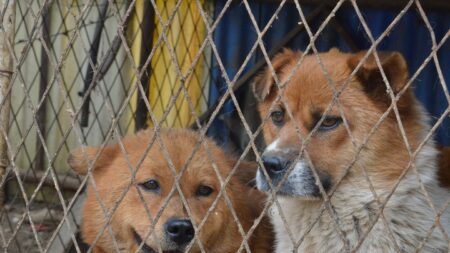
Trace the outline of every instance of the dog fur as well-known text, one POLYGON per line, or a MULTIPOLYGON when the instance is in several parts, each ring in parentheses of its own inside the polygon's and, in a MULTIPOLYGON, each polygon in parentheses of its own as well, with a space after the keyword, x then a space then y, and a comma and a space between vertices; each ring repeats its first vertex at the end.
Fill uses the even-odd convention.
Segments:
MULTIPOLYGON (((422 247, 422 252, 449 252, 448 235, 439 227, 434 229, 425 242, 427 231, 434 225, 436 214, 430 206, 414 171, 418 172, 419 177, 437 210, 450 196, 449 191, 439 186, 436 175, 438 153, 432 140, 428 140, 418 153, 407 173, 396 188, 396 182, 408 166, 411 159, 403 137, 404 133, 413 153, 417 149, 430 130, 429 117, 415 97, 411 88, 404 90, 408 75, 406 62, 400 53, 392 52, 379 53, 380 63, 394 95, 402 94, 396 103, 404 131, 399 127, 396 116, 392 110, 371 136, 358 155, 355 146, 359 147, 391 104, 386 86, 372 53, 345 89, 340 91, 351 73, 363 58, 366 52, 354 54, 340 52, 337 48, 318 55, 329 75, 325 75, 315 55, 305 55, 302 64, 296 66, 303 53, 286 50, 273 58, 272 65, 280 84, 281 92, 268 68, 255 79, 253 86, 255 96, 259 100, 258 109, 262 119, 269 118, 263 127, 264 139, 268 145, 262 156, 265 167, 258 170, 256 177, 258 189, 269 191, 269 181, 281 188, 276 197, 281 207, 282 215, 277 205, 272 205, 272 220, 276 234, 276 252, 342 252, 355 250, 362 252, 415 252, 417 247, 422 247), (335 102, 329 112, 325 113, 327 107, 333 100, 334 93, 328 77, 332 80, 332 84, 340 94, 339 100, 340 108, 335 102), (321 212, 324 202, 320 185, 329 197, 333 215, 327 210, 321 212), (383 204, 390 197, 382 212, 385 222, 378 215, 380 208, 372 192, 371 186, 383 204), (349 137, 346 125, 354 138, 349 137), (366 173, 370 179, 372 187, 366 179, 366 173), (284 182, 280 179, 289 172, 284 182), (337 185, 337 181, 342 178, 341 184, 337 185), (270 180, 265 176, 265 172, 269 174, 270 180), (300 154, 302 147, 306 152, 300 154), (395 192, 389 196, 395 186, 395 192), (352 162, 356 155, 356 162, 352 162)), ((440 219, 443 228, 449 232, 448 209, 440 219)))
POLYGON ((440 182, 444 187, 450 187, 450 147, 439 147, 440 154, 439 155, 439 169, 438 174, 440 182))
MULTIPOLYGON (((144 252, 184 252, 186 245, 176 245, 166 236, 165 227, 171 219, 181 219, 188 220, 198 226, 218 194, 221 184, 208 157, 207 149, 201 144, 179 181, 181 190, 192 213, 190 218, 179 193, 176 189, 156 223, 154 230, 150 231, 152 221, 149 217, 142 199, 146 204, 151 217, 156 217, 174 186, 174 177, 159 141, 155 142, 146 154, 145 152, 154 134, 150 129, 122 139, 124 152, 119 144, 108 145, 104 148, 84 147, 73 151, 68 161, 71 167, 80 175, 91 175, 96 187, 88 180, 87 196, 83 212, 82 235, 85 242, 92 245, 95 239, 105 225, 106 219, 99 201, 99 198, 108 213, 130 184, 130 187, 112 216, 110 227, 116 240, 121 248, 127 252, 136 252, 139 243, 147 233, 153 232, 145 241, 144 252), (160 187, 157 191, 150 191, 142 186, 150 179, 156 180, 160 187), (205 185, 213 190, 208 196, 198 195, 199 187, 205 185), (137 171, 135 180, 132 179, 131 171, 137 171), (141 157, 144 157, 142 164, 138 166, 141 157)), ((242 162, 225 188, 244 231, 248 232, 257 217, 261 214, 265 201, 265 195, 247 184, 254 179, 257 167, 252 163, 242 162)), ((235 252, 240 248, 243 239, 222 194, 198 235, 206 252, 235 252)), ((177 174, 182 170, 200 139, 198 134, 188 130, 162 129, 160 133, 162 143, 167 147, 167 155, 172 161, 177 174)), ((252 252, 267 253, 273 251, 272 230, 269 219, 264 217, 249 238, 248 243, 252 252)), ((213 142, 207 139, 206 143, 221 176, 225 180, 236 163, 236 159, 225 153, 213 142)), ((113 239, 107 228, 95 244, 94 252, 115 252, 113 239)), ((195 241, 189 252, 200 252, 199 244, 195 241)))

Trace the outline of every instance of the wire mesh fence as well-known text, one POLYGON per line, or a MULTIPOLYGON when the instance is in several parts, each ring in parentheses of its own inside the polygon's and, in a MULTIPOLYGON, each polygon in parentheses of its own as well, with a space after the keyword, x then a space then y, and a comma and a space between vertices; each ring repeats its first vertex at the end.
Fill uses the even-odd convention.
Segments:
POLYGON ((450 250, 448 211, 450 199, 445 147, 439 157, 436 143, 449 146, 450 95, 448 90, 449 64, 450 4, 438 1, 290 1, 122 0, 51 1, 1 0, 0 75, 1 95, 0 124, 1 188, 0 235, 3 252, 346 252, 446 252, 450 250), (192 131, 174 130, 180 128, 196 129, 192 131), (388 53, 386 49, 405 53, 388 53), (282 48, 302 49, 297 52, 282 48))

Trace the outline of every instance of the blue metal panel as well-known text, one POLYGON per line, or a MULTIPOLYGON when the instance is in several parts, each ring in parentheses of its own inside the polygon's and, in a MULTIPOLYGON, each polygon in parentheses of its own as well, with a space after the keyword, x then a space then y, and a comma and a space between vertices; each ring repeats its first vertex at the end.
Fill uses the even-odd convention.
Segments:
MULTIPOLYGON (((225 67, 229 79, 233 80, 245 57, 253 44, 248 42, 255 41, 257 36, 254 30, 249 16, 244 6, 240 4, 234 3, 227 11, 221 20, 214 34, 214 40, 219 52, 220 60, 225 67)), ((218 61, 216 56, 213 52, 212 67, 212 80, 210 90, 209 102, 211 106, 222 95, 227 91, 227 85, 218 61)), ((229 137, 229 131, 226 127, 221 117, 232 112, 234 107, 232 102, 228 101, 224 106, 219 117, 215 119, 207 134, 213 136, 217 141, 223 145, 227 144, 229 137)), ((225 1, 217 1, 215 8, 215 17, 217 17, 224 7, 225 1)), ((246 67, 246 70, 255 63, 253 58, 246 67)), ((257 12, 257 6, 251 10, 257 12)))
MULTIPOLYGON (((231 80, 241 65, 256 40, 256 33, 243 3, 233 3, 215 30, 214 39, 222 61, 231 80)), ((410 74, 414 74, 424 60, 431 52, 431 38, 420 16, 416 11, 412 10, 407 13, 378 47, 378 50, 400 51, 408 61, 410 74)), ((415 92, 432 116, 434 123, 446 109, 448 105, 433 62, 430 62, 422 71, 414 83, 415 92)), ((275 45, 293 28, 298 25, 300 18, 295 6, 287 3, 263 39, 267 50, 275 45)), ((349 32, 354 40, 361 49, 369 48, 371 44, 354 10, 347 8, 339 11, 336 17, 349 32)), ((363 15, 374 37, 378 38, 389 25, 398 13, 398 11, 374 10, 363 10, 363 15)), ((332 47, 337 47, 344 51, 350 51, 344 40, 328 25, 316 42, 317 49, 324 52, 332 47)), ((433 27, 438 43, 450 29, 450 14, 442 12, 426 12, 433 27)), ((261 31, 277 8, 278 4, 258 3, 251 2, 251 8, 261 31)), ((212 77, 210 100, 211 105, 227 88, 215 58, 213 56, 212 77)), ((437 54, 447 87, 450 87, 450 42, 446 42, 437 54)), ((228 131, 220 120, 216 120, 208 133, 222 142, 227 143, 228 131)), ((441 145, 450 145, 450 121, 448 117, 437 131, 436 138, 441 145)), ((309 42, 309 38, 305 31, 287 46, 296 49, 305 49, 309 42)), ((244 70, 249 70, 261 56, 260 52, 254 54, 244 70)), ((215 11, 216 16, 222 10, 225 0, 217 0, 215 11)), ((221 113, 224 114, 232 112, 234 108, 229 101, 221 113)), ((318 28, 320 22, 310 23, 314 31, 318 28)), ((306 15, 312 8, 304 7, 306 15)), ((237 96, 242 96, 241 91, 237 96)))
MULTIPOLYGON (((378 50, 383 50, 398 51, 402 53, 408 62, 410 75, 414 74, 430 54, 432 47, 431 38, 428 30, 424 24, 422 19, 416 11, 409 11, 399 22, 378 47, 378 50)), ((420 73, 414 82, 415 93, 432 116, 432 123, 434 124, 447 108, 448 104, 436 71, 434 63, 430 62, 420 73)), ((370 10, 364 12, 365 19, 374 37, 378 38, 389 25, 399 12, 389 11, 370 10)), ((361 24, 354 11, 348 10, 340 13, 337 17, 351 32, 353 36, 363 48, 368 48, 371 44, 361 26, 361 24)), ((441 12, 426 12, 432 26, 438 43, 450 29, 450 14, 441 12)), ((447 88, 450 87, 450 42, 447 42, 438 52, 438 58, 447 88)), ((436 138, 439 143, 446 146, 450 145, 450 121, 448 116, 436 133, 436 138)))

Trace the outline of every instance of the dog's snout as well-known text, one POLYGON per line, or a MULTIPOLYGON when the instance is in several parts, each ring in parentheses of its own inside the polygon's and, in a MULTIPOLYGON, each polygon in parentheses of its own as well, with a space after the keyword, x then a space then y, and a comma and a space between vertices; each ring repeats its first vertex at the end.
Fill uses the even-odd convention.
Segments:
POLYGON ((175 219, 167 222, 165 226, 165 230, 168 237, 168 238, 174 242, 179 245, 183 245, 190 242, 194 236, 194 229, 192 224, 190 220, 180 219, 175 219))
POLYGON ((280 157, 276 156, 263 156, 262 158, 265 169, 269 172, 267 173, 278 173, 282 172, 289 167, 289 162, 286 160, 280 157))

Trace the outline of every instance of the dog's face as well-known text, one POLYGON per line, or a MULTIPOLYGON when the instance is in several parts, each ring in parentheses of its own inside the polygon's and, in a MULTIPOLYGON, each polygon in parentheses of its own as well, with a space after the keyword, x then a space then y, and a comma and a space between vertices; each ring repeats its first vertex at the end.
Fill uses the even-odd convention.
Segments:
MULTIPOLYGON (((330 190, 339 179, 344 176, 356 178, 362 176, 361 166, 366 167, 369 174, 379 183, 392 181, 398 177, 406 164, 398 159, 408 162, 409 158, 396 121, 394 113, 390 113, 373 134, 364 149, 357 156, 356 147, 362 143, 390 105, 391 101, 374 57, 370 56, 344 90, 342 89, 351 73, 363 57, 365 53, 353 54, 344 54, 333 48, 330 52, 320 54, 321 61, 330 76, 325 75, 315 55, 305 56, 303 62, 296 68, 297 63, 303 54, 287 50, 275 57, 272 62, 273 68, 283 88, 279 90, 270 71, 266 70, 256 78, 253 85, 254 93, 259 102, 258 108, 262 119, 268 118, 263 128, 267 146, 262 157, 265 169, 273 185, 279 185, 283 177, 288 177, 280 186, 279 195, 300 197, 312 199, 322 196, 316 179, 318 178, 325 191, 330 190), (339 105, 332 102, 336 91, 340 92, 339 105), (344 116, 348 128, 344 125, 344 116), (312 167, 317 171, 315 176, 312 167), (351 131, 352 139, 347 131, 351 131), (326 110, 331 103, 331 109, 326 110), (397 161, 394 166, 391 161, 397 161), (332 80, 330 85, 328 77, 332 80)), ((402 56, 397 53, 380 53, 380 61, 386 76, 395 95, 402 90, 406 82, 407 74, 407 66, 402 56)), ((413 147, 418 140, 409 137, 416 136, 420 129, 414 116, 413 104, 415 99, 409 88, 402 95, 397 104, 409 140, 413 147)), ((269 183, 261 167, 257 174, 257 187, 262 190, 269 190, 269 183)))
MULTIPOLYGON (((114 215, 112 224, 120 224, 120 229, 132 235, 131 243, 136 247, 144 240, 146 252, 156 252, 160 249, 164 252, 183 252, 193 239, 195 233, 193 224, 199 226, 219 193, 221 185, 203 143, 192 158, 190 157, 199 140, 197 135, 189 131, 165 130, 161 132, 162 140, 167 149, 167 154, 162 150, 156 141, 151 148, 136 173, 136 179, 132 180, 131 171, 135 171, 153 133, 146 131, 135 136, 123 139, 124 146, 128 155, 127 159, 118 145, 108 146, 101 154, 94 167, 93 174, 99 194, 107 209, 111 208, 131 183, 131 185, 114 215), (175 183, 174 172, 177 177, 184 167, 188 164, 184 172, 180 177, 179 186, 186 202, 184 203, 175 183), (150 228, 153 220, 156 220, 154 229, 150 228), (167 155, 171 159, 172 165, 166 159, 167 155), (186 207, 186 203, 189 208, 189 213, 186 207)), ((226 241, 229 234, 227 229, 235 228, 235 223, 222 195, 199 232, 198 237, 205 249, 214 251, 217 246, 226 241)), ((233 204, 245 206, 244 199, 249 191, 243 183, 246 179, 250 182, 256 173, 239 168, 238 175, 234 176, 226 187, 227 193, 233 204)), ((219 172, 224 180, 229 174, 235 162, 224 154, 213 142, 207 141, 209 152, 213 158, 219 172)), ((89 149, 75 151, 69 161, 74 169, 81 174, 85 174, 87 166, 84 157, 88 160, 93 160, 97 153, 98 149, 88 148, 89 149)), ((94 209, 97 204, 95 197, 89 203, 89 197, 95 196, 94 192, 88 192, 88 198, 84 212, 94 209)), ((194 243, 190 252, 199 252, 199 243, 194 243)))

